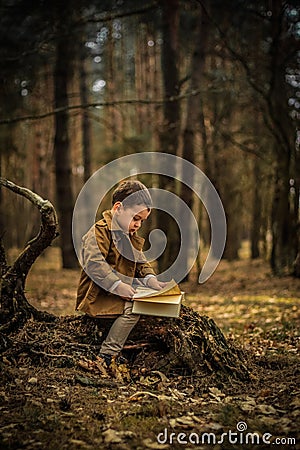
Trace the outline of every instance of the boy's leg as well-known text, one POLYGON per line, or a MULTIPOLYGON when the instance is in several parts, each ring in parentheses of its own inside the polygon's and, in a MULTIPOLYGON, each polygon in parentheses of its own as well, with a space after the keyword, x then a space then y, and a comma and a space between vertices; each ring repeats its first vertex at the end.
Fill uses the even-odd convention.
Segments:
POLYGON ((133 302, 125 302, 124 310, 123 314, 116 319, 111 327, 109 332, 106 338, 103 342, 100 349, 100 353, 112 355, 118 354, 122 349, 131 331, 139 320, 140 316, 132 313, 133 302))

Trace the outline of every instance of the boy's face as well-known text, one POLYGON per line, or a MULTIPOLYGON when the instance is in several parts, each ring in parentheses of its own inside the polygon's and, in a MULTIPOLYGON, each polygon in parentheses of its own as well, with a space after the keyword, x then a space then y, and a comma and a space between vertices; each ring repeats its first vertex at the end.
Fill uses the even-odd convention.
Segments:
POLYGON ((113 207, 114 215, 119 225, 123 231, 128 232, 132 235, 133 233, 138 231, 142 224, 144 220, 148 219, 150 212, 145 205, 137 205, 130 207, 124 208, 121 202, 117 202, 113 207))

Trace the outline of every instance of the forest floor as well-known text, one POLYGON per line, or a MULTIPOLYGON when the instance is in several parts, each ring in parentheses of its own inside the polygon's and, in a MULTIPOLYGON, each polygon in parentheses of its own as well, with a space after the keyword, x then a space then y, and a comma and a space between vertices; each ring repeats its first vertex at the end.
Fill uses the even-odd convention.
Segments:
MULTIPOLYGON (((210 378, 199 380, 195 377, 179 375, 167 377, 159 371, 135 374, 130 381, 120 382, 108 379, 104 380, 90 368, 82 366, 75 367, 61 366, 54 357, 52 364, 45 366, 36 363, 25 354, 16 360, 4 358, 0 364, 0 449, 94 450, 107 449, 125 450, 134 449, 263 449, 275 445, 279 448, 293 449, 300 448, 300 367, 299 363, 300 297, 300 281, 289 277, 276 278, 271 276, 268 265, 263 260, 242 260, 230 263, 222 261, 214 275, 203 285, 199 285, 193 280, 180 286, 186 293, 185 303, 201 314, 213 318, 228 339, 234 340, 248 356, 248 365, 252 375, 250 382, 210 378)), ((73 315, 79 270, 61 270, 53 248, 34 265, 28 278, 26 295, 31 304, 40 309, 59 315, 73 315)), ((19 334, 19 339, 42 340, 44 335, 28 328, 19 334)))

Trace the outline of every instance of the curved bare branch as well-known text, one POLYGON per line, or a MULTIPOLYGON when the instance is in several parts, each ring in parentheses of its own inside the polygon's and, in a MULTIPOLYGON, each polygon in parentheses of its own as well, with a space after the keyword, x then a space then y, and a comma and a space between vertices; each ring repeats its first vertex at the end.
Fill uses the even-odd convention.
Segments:
POLYGON ((22 285, 24 286, 26 277, 32 265, 45 248, 47 248, 58 234, 58 224, 57 215, 54 207, 50 201, 44 199, 27 188, 21 187, 10 181, 4 178, 0 177, 0 185, 1 185, 18 194, 26 198, 38 208, 41 215, 41 226, 38 235, 28 243, 11 267, 5 274, 3 278, 7 280, 10 278, 22 280, 22 285))

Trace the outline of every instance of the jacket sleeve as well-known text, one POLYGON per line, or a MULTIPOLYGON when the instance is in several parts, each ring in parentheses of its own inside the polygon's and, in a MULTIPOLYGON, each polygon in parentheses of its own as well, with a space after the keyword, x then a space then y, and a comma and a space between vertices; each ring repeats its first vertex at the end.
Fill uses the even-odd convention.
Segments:
POLYGON ((146 261, 146 257, 144 262, 138 262, 136 265, 136 272, 135 276, 138 278, 143 278, 147 275, 156 275, 154 270, 149 262, 146 261))
POLYGON ((82 253, 82 265, 83 269, 86 273, 97 285, 106 290, 109 291, 116 282, 120 280, 106 260, 110 246, 110 232, 106 226, 98 226, 96 223, 83 238, 82 253))

